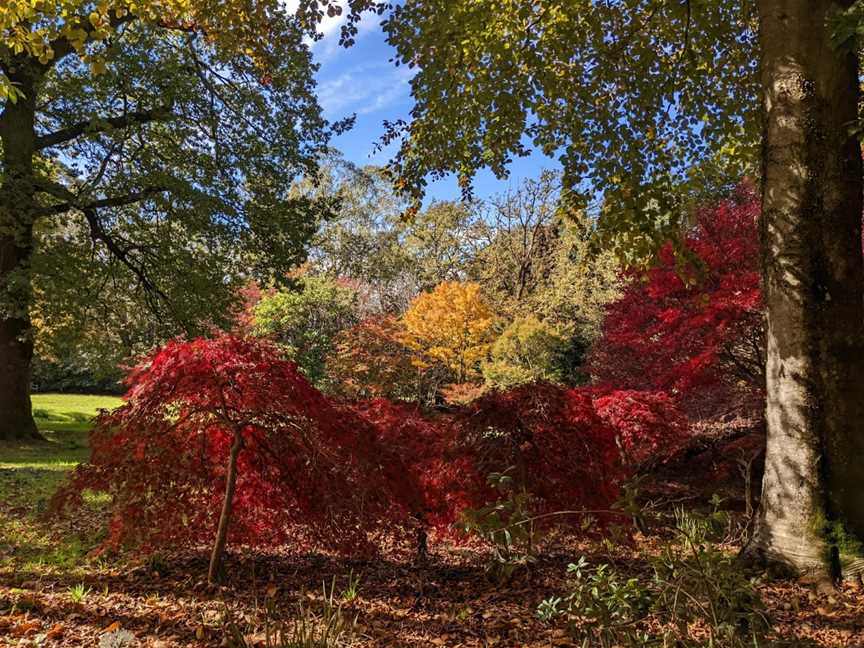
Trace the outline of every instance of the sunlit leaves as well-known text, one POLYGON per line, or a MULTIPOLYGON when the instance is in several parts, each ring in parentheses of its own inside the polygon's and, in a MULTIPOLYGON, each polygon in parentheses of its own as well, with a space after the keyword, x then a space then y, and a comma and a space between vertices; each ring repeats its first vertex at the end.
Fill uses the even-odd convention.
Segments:
POLYGON ((756 222, 758 211, 757 199, 746 189, 742 189, 735 197, 700 212, 696 227, 685 237, 685 244, 699 264, 681 267, 671 245, 663 247, 656 266, 642 273, 633 273, 621 298, 610 305, 602 336, 598 339, 592 351, 591 372, 601 382, 619 388, 665 391, 690 410, 708 413, 726 408, 731 396, 740 408, 742 395, 758 394, 763 386, 763 317, 756 222))
POLYGON ((393 165, 406 190, 419 197, 427 180, 452 172, 462 176, 463 187, 480 167, 504 176, 508 162, 533 147, 559 159, 565 169, 565 183, 577 202, 593 204, 601 214, 609 245, 637 259, 654 250, 686 213, 686 197, 692 189, 687 171, 725 146, 736 146, 743 161, 755 159, 757 142, 754 3, 672 2, 665 0, 543 0, 535 3, 522 0, 412 0, 399 6, 385 25, 391 43, 398 49, 398 62, 417 70, 411 86, 415 104, 409 124, 394 124, 389 135, 403 143, 393 165))
POLYGON ((495 314, 482 298, 479 285, 471 283, 444 282, 428 293, 423 293, 414 300, 402 319, 406 333, 405 338, 408 346, 419 352, 422 364, 431 361, 440 362, 454 374, 457 382, 464 382, 469 378, 478 375, 480 362, 487 357, 494 335, 495 314))

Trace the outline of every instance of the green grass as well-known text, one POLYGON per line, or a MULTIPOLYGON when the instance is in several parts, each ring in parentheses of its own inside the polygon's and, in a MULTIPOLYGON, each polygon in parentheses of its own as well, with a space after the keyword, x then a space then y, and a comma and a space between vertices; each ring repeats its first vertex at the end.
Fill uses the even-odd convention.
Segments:
MULTIPOLYGON (((59 527, 41 517, 50 499, 71 469, 89 458, 88 435, 94 417, 100 409, 113 409, 121 403, 120 398, 108 396, 53 394, 39 394, 32 397, 34 418, 46 441, 0 443, 0 573, 8 569, 12 572, 41 572, 45 570, 67 570, 75 568, 96 541, 90 533, 59 532, 59 527)), ((104 504, 104 499, 94 494, 89 499, 95 514, 104 504)))
POLYGON ((21 469, 28 468, 45 470, 66 471, 88 458, 87 435, 92 426, 92 421, 100 409, 113 409, 121 403, 119 397, 69 394, 37 394, 32 397, 34 417, 39 429, 46 438, 46 442, 19 442, 0 445, 0 469, 21 469))

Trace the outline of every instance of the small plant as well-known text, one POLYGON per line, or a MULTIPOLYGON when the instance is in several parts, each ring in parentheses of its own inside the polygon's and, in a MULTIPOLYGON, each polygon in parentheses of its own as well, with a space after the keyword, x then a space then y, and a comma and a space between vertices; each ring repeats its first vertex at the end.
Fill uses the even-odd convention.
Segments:
POLYGON ((149 573, 160 574, 166 572, 167 564, 163 556, 158 552, 154 552, 146 557, 146 568, 149 573))
POLYGON ((488 484, 499 492, 499 500, 478 509, 464 511, 462 515, 462 525, 465 532, 475 534, 490 544, 492 548, 492 559, 487 568, 496 580, 506 582, 512 579, 519 571, 529 569, 536 560, 535 550, 539 537, 539 532, 533 522, 533 496, 524 490, 518 491, 509 470, 503 472, 489 474, 488 484))
POLYGON ((133 633, 126 630, 119 629, 105 634, 101 637, 98 646, 101 648, 131 648, 138 646, 138 642, 133 633))
POLYGON ((681 509, 675 510, 672 535, 658 555, 645 557, 652 571, 650 576, 625 578, 607 563, 592 567, 584 557, 567 569, 572 579, 570 592, 564 596, 553 596, 540 603, 537 614, 546 623, 563 617, 572 636, 587 646, 639 648, 656 645, 703 646, 730 648, 756 648, 765 645, 764 638, 769 627, 762 602, 753 584, 735 563, 735 559, 719 548, 715 540, 726 528, 727 515, 718 509, 719 499, 713 499, 714 509, 708 514, 689 513, 681 509), (695 628, 707 640, 700 642, 693 639, 690 632, 695 628))
POLYGON ((68 591, 71 601, 76 604, 80 604, 87 596, 91 592, 91 588, 87 587, 82 583, 69 587, 68 591))
POLYGON ((636 578, 623 579, 607 564, 602 564, 594 568, 590 567, 584 555, 577 563, 569 565, 568 573, 572 578, 572 591, 567 597, 552 597, 541 602, 538 608, 538 615, 541 620, 548 621, 565 614, 573 619, 578 616, 582 623, 571 625, 571 631, 576 637, 584 642, 592 639, 602 648, 619 645, 640 646, 647 643, 648 637, 638 622, 644 618, 650 609, 651 595, 647 587, 636 578))
POLYGON ((352 569, 349 573, 345 587, 341 594, 341 599, 345 602, 351 602, 355 600, 359 594, 361 581, 359 574, 355 575, 352 569))
POLYGON ((230 610, 226 607, 223 623, 224 636, 222 645, 232 648, 250 648, 262 645, 266 648, 340 648, 351 644, 354 635, 357 619, 356 615, 352 618, 345 614, 335 596, 335 576, 328 589, 326 583, 322 584, 322 601, 319 609, 302 594, 292 615, 284 620, 276 620, 278 614, 272 599, 268 598, 265 604, 263 621, 264 627, 263 635, 244 632, 240 625, 233 617, 230 610))

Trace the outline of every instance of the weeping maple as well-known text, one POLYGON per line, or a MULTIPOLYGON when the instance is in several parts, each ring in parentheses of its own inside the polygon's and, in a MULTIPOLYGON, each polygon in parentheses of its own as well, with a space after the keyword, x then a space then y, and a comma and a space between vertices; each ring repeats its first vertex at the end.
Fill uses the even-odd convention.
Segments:
POLYGON ((225 545, 270 546, 286 544, 351 552, 374 550, 373 538, 382 532, 398 538, 414 528, 424 540, 427 527, 447 532, 466 509, 481 507, 496 496, 485 481, 488 474, 514 469, 519 487, 539 503, 539 512, 610 508, 627 473, 616 445, 616 431, 596 412, 590 390, 572 390, 538 383, 506 392, 492 392, 453 414, 424 416, 417 407, 381 399, 348 403, 323 396, 273 344, 257 339, 225 335, 217 338, 171 341, 130 373, 124 405, 99 416, 90 437, 91 461, 77 467, 51 503, 57 513, 75 512, 87 491, 106 492, 111 498, 108 535, 102 548, 212 545, 209 578, 219 578, 225 545))
POLYGON ((217 338, 170 342, 131 373, 124 406, 100 416, 90 437, 91 461, 78 467, 53 501, 57 510, 67 510, 80 504, 85 489, 107 492, 112 498, 107 548, 133 543, 147 547, 214 543, 210 579, 218 577, 225 541, 256 546, 286 543, 323 546, 339 550, 370 550, 369 533, 383 521, 404 521, 415 497, 413 486, 390 449, 380 444, 374 425, 351 409, 327 399, 308 382, 293 363, 283 359, 276 348, 263 341, 225 336, 217 338))
POLYGON ((465 443, 458 426, 454 425, 452 417, 443 415, 433 417, 424 414, 417 405, 397 403, 380 398, 357 403, 352 407, 375 426, 379 442, 399 458, 398 463, 410 485, 401 497, 410 505, 412 514, 420 524, 445 532, 464 509, 481 505, 489 494, 475 454, 471 446, 465 443))
POLYGON ((616 442, 620 450, 622 462, 631 469, 642 469, 669 459, 684 445, 689 436, 688 421, 669 396, 663 392, 649 392, 630 390, 613 390, 595 397, 593 403, 600 418, 616 431, 616 442))
POLYGON ((505 392, 496 391, 481 397, 465 408, 455 419, 461 436, 471 447, 481 474, 509 471, 518 490, 528 492, 536 499, 541 513, 568 510, 608 510, 619 495, 619 486, 627 474, 616 444, 616 432, 597 413, 588 390, 572 389, 550 384, 538 383, 518 387, 505 392))

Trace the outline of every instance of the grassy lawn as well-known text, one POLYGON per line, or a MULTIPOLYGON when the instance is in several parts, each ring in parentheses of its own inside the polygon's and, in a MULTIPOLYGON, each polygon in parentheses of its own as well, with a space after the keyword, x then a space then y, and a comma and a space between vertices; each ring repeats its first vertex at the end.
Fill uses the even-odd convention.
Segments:
POLYGON ((112 409, 120 404, 120 399, 112 396, 104 396, 65 394, 37 394, 32 397, 34 418, 47 443, 13 443, 0 446, 0 469, 18 470, 28 468, 44 470, 66 471, 88 458, 87 437, 93 418, 100 409, 112 409))
MULTIPOLYGON (((41 442, 0 443, 0 571, 32 571, 43 568, 65 569, 73 567, 94 541, 88 534, 62 528, 41 518, 51 497, 71 469, 79 463, 88 459, 87 434, 99 409, 111 409, 120 404, 120 398, 107 396, 52 394, 33 395, 34 417, 46 440, 41 442)), ((93 506, 98 506, 98 500, 94 498, 93 506)))

